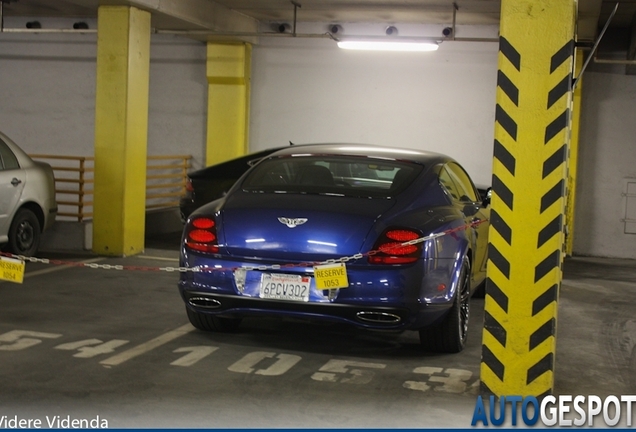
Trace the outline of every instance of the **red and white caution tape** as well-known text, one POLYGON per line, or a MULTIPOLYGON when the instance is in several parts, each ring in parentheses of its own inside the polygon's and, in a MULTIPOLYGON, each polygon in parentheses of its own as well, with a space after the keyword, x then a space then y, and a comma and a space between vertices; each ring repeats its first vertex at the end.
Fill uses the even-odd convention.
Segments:
POLYGON ((228 268, 206 267, 163 267, 141 266, 117 265, 103 264, 62 260, 32 257, 8 253, 0 252, 0 256, 16 259, 27 262, 95 269, 126 271, 151 271, 174 272, 182 273, 193 272, 234 271, 240 269, 246 271, 257 271, 278 270, 290 268, 307 267, 313 267, 318 265, 339 264, 357 260, 383 252, 386 252, 393 248, 398 248, 411 245, 416 245, 420 243, 447 235, 453 235, 453 234, 484 223, 487 220, 478 220, 469 224, 447 230, 398 244, 392 247, 381 250, 372 250, 365 253, 360 253, 335 259, 317 262, 306 262, 278 265, 279 264, 269 265, 247 266, 228 268))

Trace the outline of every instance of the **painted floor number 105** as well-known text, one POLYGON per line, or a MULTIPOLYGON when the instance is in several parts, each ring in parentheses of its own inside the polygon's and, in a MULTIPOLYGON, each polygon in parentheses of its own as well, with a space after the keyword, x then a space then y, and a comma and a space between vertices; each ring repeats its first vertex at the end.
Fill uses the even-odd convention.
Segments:
MULTIPOLYGON (((457 394, 476 395, 479 389, 479 379, 474 379, 471 371, 460 369, 423 366, 414 368, 412 372, 419 379, 405 381, 402 386, 407 389, 424 392, 431 391, 457 394)), ((367 384, 374 378, 375 372, 386 368, 386 364, 336 359, 330 359, 311 376, 312 380, 332 383, 355 384, 367 384)), ((247 354, 227 368, 230 372, 268 376, 281 376, 302 360, 300 356, 289 354, 260 351, 255 351, 247 354), (267 366, 259 369, 259 365, 267 366)), ((53 348, 60 350, 77 351, 73 356, 79 358, 88 358, 114 353, 116 349, 126 345, 130 341, 115 339, 105 342, 99 339, 86 339, 78 341, 60 344, 53 348)), ((59 339, 61 334, 39 332, 24 330, 13 330, 0 335, 0 351, 20 351, 39 344, 45 340, 59 339)), ((186 326, 187 330, 170 332, 99 362, 106 367, 112 367, 166 343, 190 331, 186 326)), ((172 353, 185 354, 169 364, 173 366, 189 367, 218 350, 218 347, 208 346, 177 347, 172 353)))

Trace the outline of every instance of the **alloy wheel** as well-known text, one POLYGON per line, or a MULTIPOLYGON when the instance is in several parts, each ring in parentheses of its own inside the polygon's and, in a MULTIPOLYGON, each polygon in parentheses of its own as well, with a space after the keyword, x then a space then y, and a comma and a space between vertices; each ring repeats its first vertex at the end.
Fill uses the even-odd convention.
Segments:
POLYGON ((32 247, 34 239, 34 227, 30 222, 25 220, 20 223, 17 228, 16 234, 17 246, 19 250, 24 252, 28 250, 32 247))

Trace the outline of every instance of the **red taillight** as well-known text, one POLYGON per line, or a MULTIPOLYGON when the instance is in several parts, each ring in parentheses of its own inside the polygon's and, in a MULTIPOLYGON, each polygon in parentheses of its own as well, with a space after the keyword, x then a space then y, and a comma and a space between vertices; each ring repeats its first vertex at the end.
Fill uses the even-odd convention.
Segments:
POLYGON ((379 252, 369 256, 368 261, 372 264, 383 264, 387 265, 396 264, 407 264, 415 262, 420 257, 422 248, 421 243, 413 245, 403 245, 403 243, 420 238, 420 233, 411 230, 401 229, 390 229, 385 232, 375 244, 374 250, 379 252))
POLYGON ((216 236, 212 232, 204 230, 197 229, 189 232, 188 237, 191 240, 198 243, 210 243, 216 240, 216 236))
POLYGON ((405 242, 413 240, 419 238, 419 234, 413 231, 405 230, 399 229, 401 230, 391 230, 386 232, 385 235, 389 239, 401 242, 405 242))
POLYGON ((218 253, 219 249, 217 240, 215 222, 213 219, 205 217, 200 217, 192 220, 187 228, 185 242, 186 247, 198 251, 212 253, 218 253))
POLYGON ((195 228, 202 229, 209 229, 214 227, 215 223, 213 219, 203 217, 201 218, 193 219, 192 224, 195 228))
POLYGON ((191 192, 195 191, 194 190, 191 179, 189 178, 187 178, 185 188, 186 186, 186 191, 191 192))

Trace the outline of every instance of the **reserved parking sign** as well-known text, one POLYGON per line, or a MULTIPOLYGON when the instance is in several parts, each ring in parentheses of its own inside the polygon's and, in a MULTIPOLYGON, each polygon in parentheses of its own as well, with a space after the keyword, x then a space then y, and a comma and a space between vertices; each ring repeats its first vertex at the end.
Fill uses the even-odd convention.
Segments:
POLYGON ((314 268, 314 273, 317 289, 331 289, 344 288, 348 287, 348 281, 345 263, 339 263, 337 264, 331 264, 316 266, 314 268))
POLYGON ((0 280, 10 281, 16 283, 23 283, 23 281, 25 270, 25 265, 24 261, 16 259, 4 257, 0 257, 0 280))

